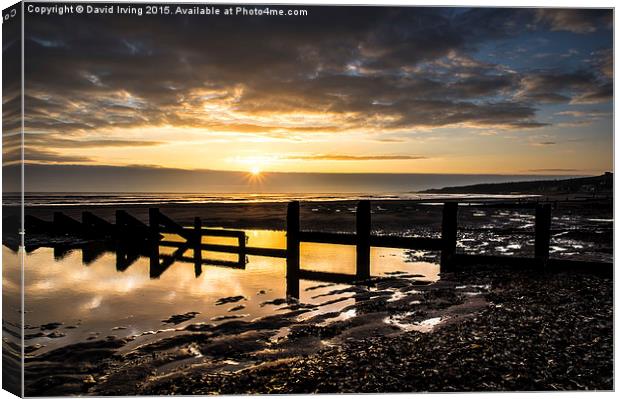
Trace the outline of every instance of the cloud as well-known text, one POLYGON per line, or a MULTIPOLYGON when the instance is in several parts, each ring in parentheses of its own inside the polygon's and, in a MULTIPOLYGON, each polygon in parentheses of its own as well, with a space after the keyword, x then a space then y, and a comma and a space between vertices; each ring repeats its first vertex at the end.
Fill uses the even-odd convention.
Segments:
POLYGON ((401 155, 383 155, 365 156, 361 156, 338 154, 318 154, 314 155, 309 155, 289 156, 285 159, 302 160, 313 160, 336 161, 365 161, 388 160, 415 160, 428 159, 428 157, 423 156, 401 155))
POLYGON ((610 47, 609 49, 604 49, 594 52, 593 57, 590 62, 594 67, 599 70, 604 77, 609 79, 613 79, 613 51, 610 47))
POLYGON ((592 33, 600 29, 607 29, 611 28, 613 21, 613 17, 609 10, 599 9, 569 9, 543 8, 536 10, 536 22, 546 25, 553 31, 567 31, 581 34, 592 33))
POLYGON ((384 143, 399 143, 406 142, 407 140, 403 138, 379 138, 372 140, 374 141, 384 143))
POLYGON ((576 96, 570 103, 577 104, 595 104, 609 101, 613 100, 613 85, 611 82, 605 84, 601 86, 595 87, 576 96))
POLYGON ((579 111, 575 110, 568 111, 563 111, 555 113, 555 115, 573 118, 554 123, 555 127, 576 127, 587 126, 591 125, 595 122, 600 120, 603 118, 609 118, 612 113, 598 110, 579 111))
POLYGON ((522 78, 520 84, 520 89, 515 96, 522 101, 532 100, 543 103, 599 103, 612 100, 613 91, 610 83, 602 82, 592 72, 582 70, 570 72, 553 71, 540 71, 534 72, 522 78))
MULTIPOLYGON (((539 71, 517 71, 499 62, 482 61, 475 56, 480 48, 499 39, 511 39, 526 31, 533 22, 552 30, 589 31, 594 21, 605 21, 611 10, 594 13, 535 12, 529 9, 487 8, 463 9, 456 13, 449 9, 417 7, 406 8, 358 7, 353 14, 350 7, 311 8, 308 18, 272 18, 240 17, 203 19, 198 17, 174 16, 139 18, 132 16, 57 16, 52 24, 47 17, 32 15, 26 27, 25 50, 27 54, 25 115, 26 133, 39 133, 59 148, 83 146, 125 146, 125 141, 105 142, 104 130, 171 126, 199 128, 206 134, 233 132, 278 137, 355 132, 387 135, 405 130, 463 126, 472 128, 531 129, 548 125, 536 116, 543 103, 589 103, 610 101, 608 66, 611 52, 597 56, 599 73, 561 70, 539 71), (75 143, 58 139, 59 134, 75 143)), ((144 146, 160 144, 127 136, 127 145, 144 146)), ((44 140, 31 144, 46 149, 44 140)))
POLYGON ((112 147, 144 147, 162 145, 165 142, 157 141, 133 140, 110 139, 96 140, 85 139, 85 140, 70 139, 55 137, 49 137, 49 135, 42 135, 30 134, 25 138, 26 142, 29 146, 36 145, 46 146, 52 148, 89 148, 112 147))
MULTIPOLYGON (((89 163, 93 161, 92 159, 86 156, 79 156, 67 155, 54 151, 30 146, 26 146, 24 150, 24 161, 31 164, 42 163, 51 163, 74 164, 89 163)), ((12 165, 21 163, 21 148, 13 148, 9 150, 3 150, 3 165, 12 165)))

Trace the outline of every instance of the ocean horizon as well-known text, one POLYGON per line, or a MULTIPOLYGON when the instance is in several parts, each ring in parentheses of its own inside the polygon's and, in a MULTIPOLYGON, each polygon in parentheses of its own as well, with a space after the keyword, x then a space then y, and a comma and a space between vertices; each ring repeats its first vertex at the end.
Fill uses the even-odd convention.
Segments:
MULTIPOLYGON (((148 194, 171 193, 196 194, 317 194, 328 193, 351 194, 391 194, 416 193, 430 189, 491 183, 502 183, 524 181, 569 179, 586 175, 536 174, 468 174, 390 173, 287 173, 266 171, 256 175, 247 172, 206 170, 191 170, 164 168, 100 166, 70 165, 26 165, 25 171, 26 179, 25 193, 111 193, 133 193, 148 194)), ((19 168, 5 167, 3 189, 4 193, 19 192, 19 168)))
MULTIPOLYGON (((515 199, 533 197, 533 195, 454 194, 400 193, 367 194, 363 193, 271 193, 259 194, 237 193, 211 193, 207 194, 193 193, 27 193, 24 198, 24 207, 55 206, 96 206, 181 205, 218 203, 223 204, 288 202, 296 200, 304 202, 329 202, 371 200, 380 201, 399 200, 430 201, 449 198, 460 199, 515 199)), ((5 195, 3 203, 4 206, 19 206, 21 199, 20 195, 5 195)))

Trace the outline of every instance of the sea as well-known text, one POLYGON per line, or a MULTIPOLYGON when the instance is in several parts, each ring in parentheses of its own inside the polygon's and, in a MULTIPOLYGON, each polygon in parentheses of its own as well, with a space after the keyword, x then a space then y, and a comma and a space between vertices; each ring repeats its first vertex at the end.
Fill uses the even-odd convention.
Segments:
MULTIPOLYGON (((192 204, 225 203, 235 204, 244 203, 268 203, 287 202, 295 200, 306 202, 324 202, 370 200, 402 200, 431 201, 443 199, 521 199, 535 196, 529 195, 449 194, 411 193, 378 193, 374 194, 356 193, 257 193, 253 194, 243 193, 208 193, 204 194, 198 193, 27 193, 24 197, 24 205, 28 207, 49 206, 106 206, 149 205, 185 205, 192 204)), ((21 197, 18 193, 3 195, 3 206, 16 206, 20 205, 21 197)))

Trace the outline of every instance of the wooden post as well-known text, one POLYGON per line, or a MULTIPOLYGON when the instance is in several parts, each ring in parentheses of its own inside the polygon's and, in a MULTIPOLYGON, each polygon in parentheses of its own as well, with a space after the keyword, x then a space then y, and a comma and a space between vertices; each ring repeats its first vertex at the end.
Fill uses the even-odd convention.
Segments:
POLYGON ((247 237, 245 233, 246 232, 241 232, 241 233, 238 238, 239 253, 238 254, 238 262, 239 266, 244 267, 245 267, 246 261, 246 243, 247 237))
POLYGON ((159 208, 149 208, 149 228, 151 237, 150 238, 150 272, 152 276, 160 266, 159 241, 159 208))
POLYGON ((160 213, 158 208, 149 208, 149 225, 150 235, 151 235, 150 239, 154 241, 159 241, 160 221, 160 216, 159 218, 160 213))
POLYGON ((121 241, 124 237, 127 231, 126 230, 126 221, 124 217, 124 211, 120 210, 116 210, 115 215, 115 227, 117 238, 121 239, 121 241))
POLYGON ((369 200, 363 200, 358 202, 356 214, 356 237, 357 241, 356 248, 356 279, 368 279, 370 276, 370 244, 371 222, 371 209, 369 200))
POLYGON ((287 281, 287 296, 299 298, 299 281, 300 259, 300 239, 299 235, 300 229, 300 205, 298 201, 293 201, 288 204, 287 213, 287 226, 286 241, 287 245, 286 249, 287 259, 286 257, 287 267, 286 279, 287 281))
POLYGON ((544 265, 549 257, 550 236, 551 222, 551 210, 550 203, 536 206, 535 221, 535 257, 542 260, 544 265))
POLYGON ((440 265, 440 271, 445 272, 454 271, 454 256, 456 252, 457 236, 457 227, 458 203, 454 202, 444 203, 442 219, 442 229, 441 233, 442 237, 442 247, 440 265))
POLYGON ((238 239, 239 253, 240 258, 243 256, 245 256, 246 248, 246 237, 245 232, 243 232, 239 235, 238 239))
POLYGON ((194 241, 194 257, 195 275, 196 277, 200 276, 202 269, 202 252, 201 248, 202 236, 202 225, 200 217, 195 217, 194 222, 194 232, 195 236, 194 241))

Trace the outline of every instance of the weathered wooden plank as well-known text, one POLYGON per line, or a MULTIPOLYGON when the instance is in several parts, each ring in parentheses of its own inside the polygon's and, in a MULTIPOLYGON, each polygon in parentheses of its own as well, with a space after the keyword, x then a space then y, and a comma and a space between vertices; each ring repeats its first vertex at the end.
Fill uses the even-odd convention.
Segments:
MULTIPOLYGON (((159 211, 158 213, 158 217, 157 221, 160 226, 164 226, 165 229, 183 237, 189 240, 191 240, 194 234, 192 229, 186 229, 159 211)), ((160 227, 160 232, 163 231, 160 227)))
POLYGON ((348 274, 327 272, 323 272, 307 270, 301 270, 299 271, 298 275, 300 279, 316 281, 321 282, 328 282, 346 284, 351 284, 358 280, 357 276, 348 274))
POLYGON ((216 229, 203 228, 200 233, 204 236, 222 237, 243 238, 245 239, 245 232, 241 230, 216 229))
MULTIPOLYGON (((240 230, 229 230, 217 229, 201 228, 200 232, 202 236, 221 237, 238 238, 245 238, 245 232, 240 230)), ((190 234, 194 235, 194 228, 183 228, 183 234, 178 234, 178 229, 172 229, 165 227, 160 227, 160 233, 172 234, 176 234, 185 237, 190 234)))
POLYGON ((443 247, 443 241, 437 238, 415 237, 385 236, 376 236, 372 235, 370 239, 371 246, 376 247, 398 248, 403 249, 428 250, 441 250, 443 247))
MULTIPOLYGON (((201 260, 201 265, 210 266, 226 267, 230 268, 241 269, 245 269, 245 262, 241 260, 239 261, 228 261, 224 260, 208 259, 206 258, 201 260)), ((179 258, 177 260, 191 263, 196 260, 192 257, 184 256, 179 258)))
MULTIPOLYGON (((244 253, 247 255, 261 256, 281 258, 287 258, 287 251, 284 249, 251 247, 246 247, 244 253)), ((203 243, 200 246, 202 250, 207 251, 230 253, 234 253, 237 254, 241 252, 238 246, 233 245, 207 244, 203 243)), ((184 242, 179 242, 163 240, 158 245, 165 247, 178 247, 185 244, 184 242)))
POLYGON ((191 242, 187 242, 183 243, 184 245, 179 246, 171 255, 160 255, 161 261, 155 265, 151 264, 150 269, 150 279, 156 279, 160 277, 174 262, 181 259, 183 255, 191 246, 191 242))

